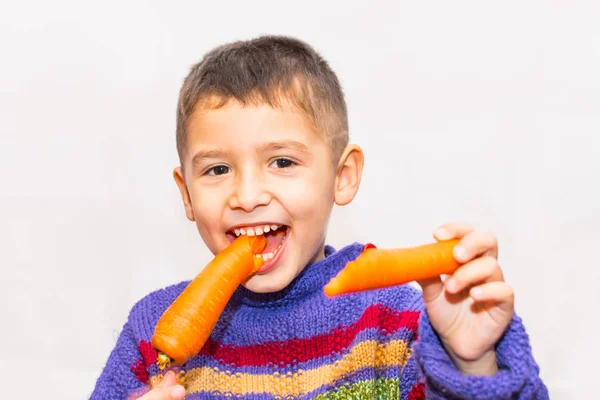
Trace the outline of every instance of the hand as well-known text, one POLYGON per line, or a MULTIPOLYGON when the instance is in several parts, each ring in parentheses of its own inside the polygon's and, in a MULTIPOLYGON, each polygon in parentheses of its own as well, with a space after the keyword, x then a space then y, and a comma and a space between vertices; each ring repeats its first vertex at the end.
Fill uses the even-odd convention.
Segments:
POLYGON ((173 371, 168 371, 165 375, 162 381, 158 385, 143 396, 138 400, 183 400, 185 396, 185 390, 183 386, 177 384, 177 377, 173 371))
POLYGON ((514 297, 512 288, 504 281, 503 274, 498 264, 498 248, 496 236, 488 233, 477 232, 469 225, 461 223, 454 223, 441 226, 433 235, 436 240, 460 239, 454 250, 454 257, 462 265, 443 282, 440 277, 418 282, 422 288, 426 309, 432 326, 438 334, 447 352, 459 370, 466 374, 491 375, 497 372, 495 346, 512 319, 514 311, 514 297))

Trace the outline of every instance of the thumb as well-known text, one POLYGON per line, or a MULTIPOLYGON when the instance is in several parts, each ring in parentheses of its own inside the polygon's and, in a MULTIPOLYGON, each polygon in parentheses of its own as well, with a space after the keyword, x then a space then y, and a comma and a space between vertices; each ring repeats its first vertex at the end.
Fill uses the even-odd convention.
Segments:
POLYGON ((171 387, 165 388, 157 387, 148 392, 138 400, 183 400, 185 396, 185 389, 181 385, 176 385, 171 387))
MULTIPOLYGON (((417 282, 420 286, 422 288, 424 301, 427 304, 432 302, 439 297, 442 293, 444 288, 444 284, 440 276, 436 276, 429 279, 419 280, 417 282)), ((456 236, 447 231, 447 229, 443 228, 438 230, 434 232, 434 238, 436 241, 447 240, 451 239, 456 236)))
POLYGON ((168 392, 168 396, 164 399, 169 400, 183 400, 185 396, 185 390, 183 386, 179 385, 176 385, 168 389, 167 394, 168 392))
POLYGON ((161 381, 157 386, 157 388, 165 389, 177 384, 177 381, 176 374, 172 371, 171 370, 166 373, 161 381))
POLYGON ((432 278, 418 281, 417 282, 422 289, 422 293, 424 301, 426 304, 431 302, 438 298, 443 291, 444 285, 440 276, 437 276, 432 278))
POLYGON ((165 375, 163 379, 157 387, 161 391, 162 395, 161 399, 166 400, 180 400, 184 399, 185 395, 185 391, 184 387, 178 384, 176 374, 172 371, 168 371, 165 375))

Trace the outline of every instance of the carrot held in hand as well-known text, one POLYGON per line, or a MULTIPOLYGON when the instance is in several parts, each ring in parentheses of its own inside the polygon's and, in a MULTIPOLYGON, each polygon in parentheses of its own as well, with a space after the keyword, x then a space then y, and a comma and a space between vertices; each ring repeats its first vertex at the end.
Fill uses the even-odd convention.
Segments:
POLYGON ((350 262, 333 278, 325 285, 324 292, 329 297, 341 294, 387 287, 435 277, 444 274, 451 274, 458 268, 459 264, 454 258, 453 251, 458 239, 433 243, 410 248, 388 249, 378 249, 371 245, 366 246, 362 254, 355 260, 350 262))
POLYGON ((161 369, 171 364, 181 365, 199 352, 209 337, 224 308, 239 285, 262 266, 263 260, 254 256, 262 251, 266 245, 266 238, 262 235, 250 237, 246 235, 242 235, 226 248, 219 253, 215 257, 194 279, 165 311, 157 323, 152 340, 152 345, 159 352, 158 363, 161 369))

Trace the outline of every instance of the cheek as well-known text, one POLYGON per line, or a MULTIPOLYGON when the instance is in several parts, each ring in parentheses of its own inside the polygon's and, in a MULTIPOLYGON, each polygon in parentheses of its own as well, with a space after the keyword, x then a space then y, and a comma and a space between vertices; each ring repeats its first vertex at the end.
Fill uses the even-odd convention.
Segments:
POLYGON ((316 174, 308 174, 300 179, 296 179, 290 182, 280 193, 290 213, 294 214, 295 217, 301 217, 309 219, 318 219, 322 218, 324 213, 327 213, 333 202, 333 186, 334 182, 331 178, 324 176, 319 176, 316 174))
POLYGON ((192 201, 194 212, 198 226, 203 229, 206 227, 214 226, 218 226, 217 222, 222 214, 222 203, 221 199, 217 193, 212 193, 215 191, 196 189, 193 194, 192 201))

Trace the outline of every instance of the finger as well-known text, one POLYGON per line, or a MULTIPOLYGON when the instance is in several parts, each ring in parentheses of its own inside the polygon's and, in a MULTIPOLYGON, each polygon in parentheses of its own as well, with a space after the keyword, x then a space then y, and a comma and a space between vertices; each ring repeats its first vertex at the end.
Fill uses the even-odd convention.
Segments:
POLYGON ((157 387, 158 388, 165 389, 176 384, 177 384, 176 374, 172 371, 167 371, 163 378, 157 387))
POLYGON ((172 371, 168 371, 164 376, 160 383, 152 390, 143 397, 141 398, 144 400, 180 400, 184 399, 185 395, 185 388, 177 383, 177 378, 176 374, 172 371))
POLYGON ((499 281, 503 280, 503 274, 501 269, 499 266, 496 258, 489 256, 484 256, 476 259, 463 265, 455 271, 451 277, 445 281, 444 286, 449 293, 457 293, 472 285, 478 284, 484 282, 499 281))
POLYGON ((498 254, 498 244, 496 236, 487 232, 471 232, 462 238, 458 244, 454 247, 454 255, 457 261, 464 263, 480 255, 491 256, 497 258, 498 254))
POLYGON ((165 394, 163 389, 158 388, 158 385, 157 387, 151 390, 137 400, 165 400, 165 394))
POLYGON ((184 387, 180 385, 177 385, 169 389, 169 397, 166 398, 169 400, 183 400, 185 396, 185 391, 184 387))
POLYGON ((469 233, 474 231, 474 228, 470 224, 459 222, 450 223, 444 224, 437 228, 434 232, 434 238, 437 240, 448 240, 456 238, 461 238, 469 233))
POLYGON ((185 390, 182 385, 177 385, 167 389, 157 387, 149 392, 147 394, 140 398, 140 400, 183 400, 185 396, 185 390))
POLYGON ((511 286, 505 282, 501 281, 487 283, 471 288, 470 295, 476 302, 493 302, 506 304, 507 308, 512 308, 514 303, 514 292, 511 286))
POLYGON ((421 286, 422 290, 422 295, 425 303, 429 303, 439 297, 443 290, 444 285, 440 277, 434 277, 430 279, 422 280, 416 282, 421 286))

